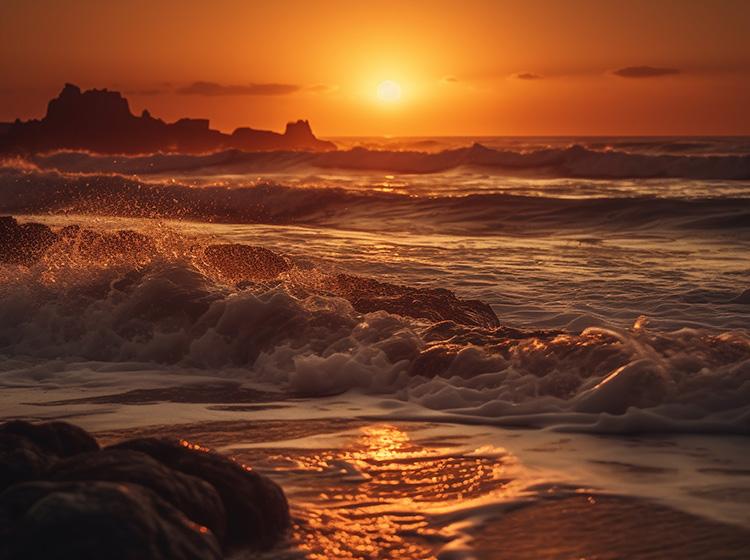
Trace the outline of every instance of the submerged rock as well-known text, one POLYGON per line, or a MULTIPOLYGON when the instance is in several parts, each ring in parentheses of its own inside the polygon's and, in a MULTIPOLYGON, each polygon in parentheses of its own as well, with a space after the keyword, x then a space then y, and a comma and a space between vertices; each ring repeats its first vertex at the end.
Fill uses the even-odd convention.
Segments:
POLYGON ((0 559, 51 560, 218 560, 222 558, 219 546, 213 534, 206 528, 192 522, 177 509, 146 488, 136 485, 86 481, 74 483, 62 482, 32 482, 15 485, 0 494, 0 559))
POLYGON ((266 280, 275 278, 280 274, 289 270, 290 266, 286 259, 273 251, 261 247, 237 244, 217 244, 206 247, 204 257, 208 264, 228 280, 234 283, 251 280, 266 280))
POLYGON ((220 496, 227 514, 227 543, 231 546, 248 546, 265 549, 278 542, 290 525, 289 508, 284 494, 279 486, 269 479, 230 459, 182 440, 151 438, 132 439, 115 445, 109 449, 128 449, 145 453, 173 469, 205 480, 214 486, 220 496))
POLYGON ((135 258, 153 256, 156 252, 156 245, 151 237, 132 230, 120 230, 109 233, 103 233, 73 225, 63 227, 56 233, 47 226, 39 223, 18 223, 13 216, 1 216, 0 221, 0 263, 31 266, 38 262, 52 246, 59 243, 67 245, 66 250, 92 260, 102 261, 110 258, 127 256, 135 258))
POLYGON ((478 300, 461 300, 451 291, 440 288, 417 288, 386 283, 367 278, 345 274, 337 274, 332 277, 331 288, 334 293, 350 301, 355 310, 362 313, 367 313, 381 310, 396 314, 438 322, 447 320, 466 325, 486 327, 496 327, 500 325, 499 320, 490 306, 478 300))
MULTIPOLYGON (((340 273, 323 276, 323 290, 348 300, 357 312, 364 313, 380 311, 433 321, 452 321, 459 324, 489 328, 498 327, 501 323, 489 305, 477 300, 462 300, 451 291, 440 288, 417 288, 381 282, 368 278, 340 273)), ((242 286, 258 281, 274 279, 291 269, 290 262, 281 255, 262 247, 237 244, 218 244, 208 246, 204 252, 205 261, 224 278, 233 283, 242 286)))
POLYGON ((103 233, 81 227, 77 225, 63 227, 58 233, 59 239, 75 248, 78 253, 87 258, 100 260, 115 257, 130 256, 134 257, 143 256, 153 256, 156 252, 156 245, 151 237, 131 230, 120 230, 109 233, 103 233))
POLYGON ((39 260, 49 247, 57 241, 57 237, 48 226, 37 223, 29 223, 19 224, 12 216, 2 216, 0 220, 0 262, 10 264, 30 266, 39 260))
MULTIPOLYGON (((449 290, 441 288, 419 288, 382 282, 369 278, 341 273, 335 274, 320 273, 317 283, 303 287, 302 297, 319 292, 347 299, 356 311, 363 313, 379 311, 436 322, 449 321, 463 325, 487 328, 500 327, 499 319, 489 305, 481 301, 461 299, 449 290)), ((157 243, 150 236, 131 230, 126 230, 104 233, 73 225, 64 227, 56 233, 43 224, 18 224, 13 217, 0 217, 0 262, 31 266, 53 245, 61 250, 100 262, 127 257, 141 263, 147 262, 158 253, 157 243)), ((263 247, 240 244, 210 244, 198 255, 210 275, 218 277, 242 289, 254 286, 267 290, 281 274, 292 270, 292 261, 285 256, 263 247)))

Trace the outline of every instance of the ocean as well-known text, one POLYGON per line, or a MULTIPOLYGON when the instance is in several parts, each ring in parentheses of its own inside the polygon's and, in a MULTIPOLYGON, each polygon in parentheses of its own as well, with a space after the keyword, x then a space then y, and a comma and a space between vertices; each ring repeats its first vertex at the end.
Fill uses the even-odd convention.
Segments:
MULTIPOLYGON (((76 225, 99 234, 131 229, 150 241, 94 255, 81 239, 56 244, 31 266, 0 264, 0 401, 3 418, 66 419, 111 439, 155 429, 185 435, 246 460, 281 483, 290 498, 296 524, 283 558, 495 558, 503 539, 490 531, 494 519, 514 520, 532 504, 541 515, 556 504, 600 503, 601 513, 583 513, 586 524, 617 516, 638 521, 643 503, 654 503, 677 515, 742 532, 750 530, 750 235, 750 138, 333 138, 341 150, 328 153, 278 152, 110 156, 68 151, 0 161, 0 214, 60 229, 76 225), (257 271, 242 280, 205 264, 205 250, 219 243, 265 247, 286 263, 278 275, 257 271), (454 317, 455 298, 487 304, 498 320, 454 317), (361 278, 356 298, 346 298, 332 283, 343 276, 361 278), (384 285, 416 288, 393 296, 384 285)), ((734 535, 708 531, 717 550, 731 551, 734 535)), ((636 546, 631 535, 648 530, 645 524, 611 537, 620 546, 636 546)), ((654 557, 680 549, 664 529, 654 557)), ((613 545, 589 534, 583 539, 593 556, 613 545)), ((518 541, 502 558, 524 557, 518 541)))

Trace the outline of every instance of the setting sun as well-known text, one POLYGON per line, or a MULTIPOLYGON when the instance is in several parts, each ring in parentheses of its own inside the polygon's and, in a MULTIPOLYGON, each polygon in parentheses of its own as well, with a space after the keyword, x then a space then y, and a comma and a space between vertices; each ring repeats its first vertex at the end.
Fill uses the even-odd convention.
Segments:
POLYGON ((391 80, 387 80, 380 83, 377 88, 377 96, 380 101, 387 102, 394 102, 400 100, 401 96, 401 88, 399 84, 391 80))

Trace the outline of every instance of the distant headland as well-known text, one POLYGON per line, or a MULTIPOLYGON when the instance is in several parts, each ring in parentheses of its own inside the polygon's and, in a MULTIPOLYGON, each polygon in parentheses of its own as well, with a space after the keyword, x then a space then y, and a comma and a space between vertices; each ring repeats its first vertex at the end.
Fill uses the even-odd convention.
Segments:
POLYGON ((132 113, 127 99, 118 92, 105 89, 94 89, 83 91, 76 85, 66 84, 56 99, 49 100, 46 116, 42 119, 0 124, 0 152, 9 153, 41 152, 66 149, 90 151, 104 153, 142 153, 165 152, 200 153, 229 149, 238 149, 252 151, 281 150, 324 151, 337 149, 333 143, 316 138, 306 119, 288 123, 284 134, 241 126, 229 135, 210 128, 209 119, 183 118, 171 123, 155 118, 145 109, 139 117, 132 113))

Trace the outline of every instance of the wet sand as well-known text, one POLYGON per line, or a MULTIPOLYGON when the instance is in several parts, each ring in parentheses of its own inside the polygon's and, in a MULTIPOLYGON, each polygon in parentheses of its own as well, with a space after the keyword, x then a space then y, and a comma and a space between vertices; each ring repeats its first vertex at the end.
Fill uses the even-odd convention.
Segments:
POLYGON ((620 497, 591 494, 540 503, 510 512, 500 518, 479 527, 473 542, 477 558, 487 560, 524 560, 581 558, 603 560, 627 559, 654 560, 673 558, 701 560, 746 558, 750 550, 750 531, 740 528, 710 521, 650 502, 620 497))
POLYGON ((293 519, 292 530, 284 546, 261 558, 325 560, 383 559, 428 560, 575 558, 600 559, 638 558, 741 559, 750 548, 750 521, 746 508, 750 479, 743 461, 748 444, 743 438, 727 439, 718 446, 715 439, 665 436, 639 437, 609 437, 455 424, 445 420, 399 421, 403 403, 348 394, 312 400, 224 381, 121 391, 107 385, 83 390, 60 388, 41 393, 32 388, 7 390, 4 414, 35 420, 64 417, 93 431, 103 446, 138 436, 171 436, 223 452, 280 483, 289 498, 293 519))
MULTIPOLYGON (((103 445, 136 436, 169 435, 218 449, 276 479, 284 488, 290 500, 294 519, 293 531, 285 547, 267 558, 350 559, 457 559, 514 560, 586 558, 591 559, 744 559, 750 547, 750 529, 703 518, 644 499, 603 493, 595 488, 557 483, 524 464, 511 452, 502 448, 482 449, 468 453, 453 435, 440 435, 443 426, 426 423, 385 423, 346 418, 333 419, 229 421, 147 426, 127 429, 100 431, 97 436, 103 445)), ((659 472, 613 461, 598 467, 612 469, 628 477, 675 476, 669 469, 659 472)))

